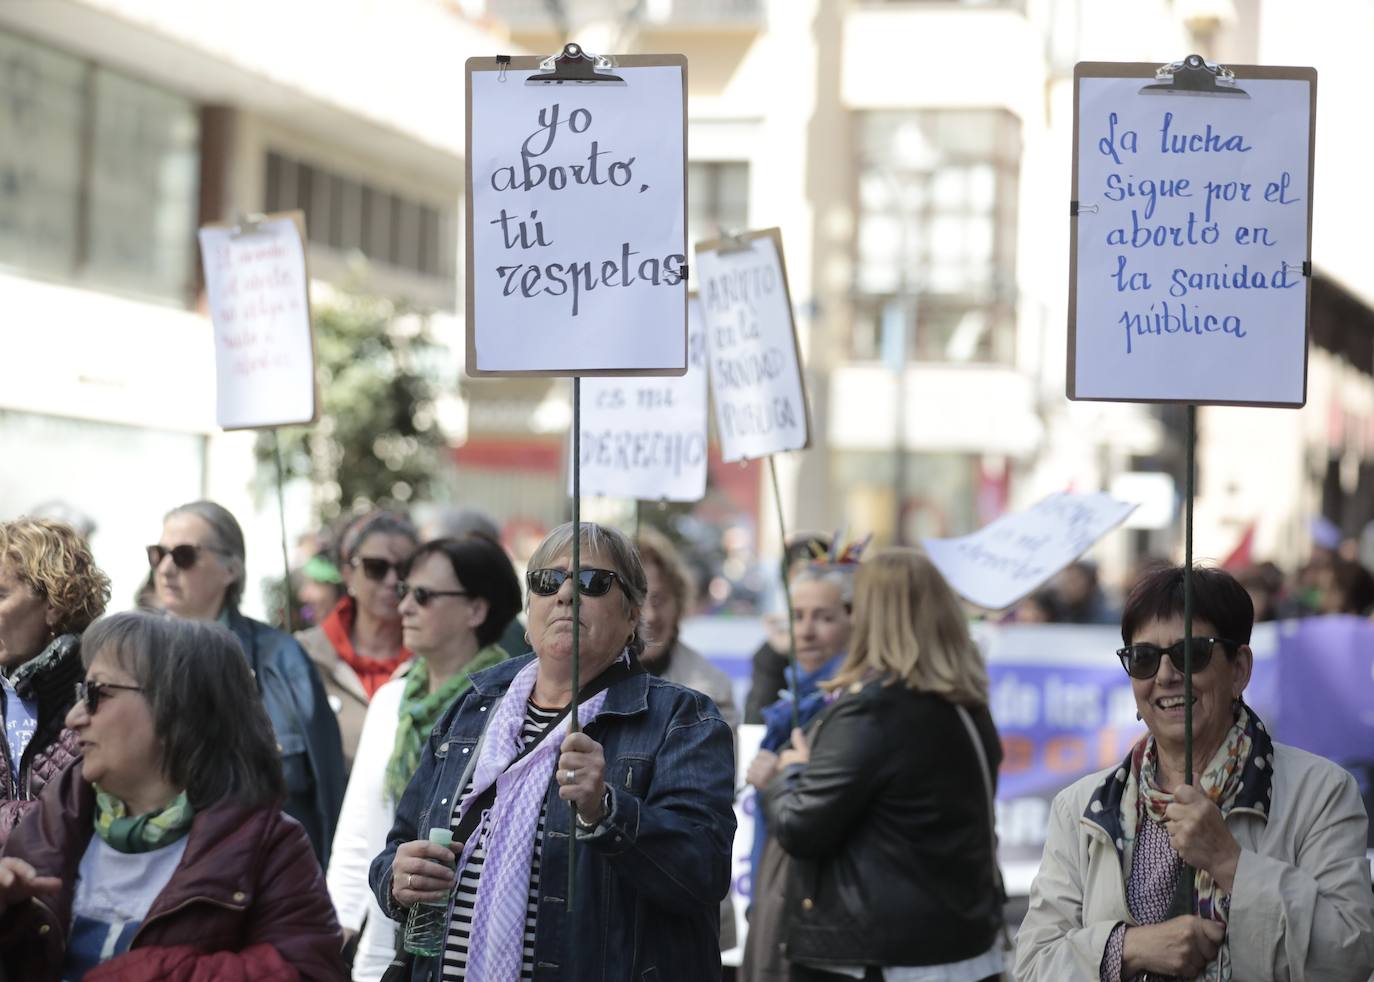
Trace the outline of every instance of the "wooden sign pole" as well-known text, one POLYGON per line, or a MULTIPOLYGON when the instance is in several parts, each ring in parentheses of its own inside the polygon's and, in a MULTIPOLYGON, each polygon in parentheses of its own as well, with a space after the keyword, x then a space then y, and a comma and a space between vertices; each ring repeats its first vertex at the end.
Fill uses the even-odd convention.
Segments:
POLYGON ((787 615, 789 642, 788 659, 790 670, 791 713, 794 730, 800 727, 799 704, 799 668, 795 630, 795 619, 790 588, 790 575, 786 527, 783 512, 781 491, 776 469, 776 455, 769 454, 768 461, 781 539, 782 567, 782 579, 787 615))

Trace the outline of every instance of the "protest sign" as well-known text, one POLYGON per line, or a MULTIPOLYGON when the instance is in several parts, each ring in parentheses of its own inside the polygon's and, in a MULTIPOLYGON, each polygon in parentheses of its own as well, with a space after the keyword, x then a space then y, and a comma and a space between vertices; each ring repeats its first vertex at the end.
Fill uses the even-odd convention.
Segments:
POLYGON ((226 430, 312 423, 317 414, 314 352, 302 212, 272 214, 246 226, 211 225, 201 228, 199 233, 209 310, 214 332, 217 384, 217 423, 226 430))
POLYGON ((467 61, 467 370, 470 375, 571 374, 684 374, 687 363, 686 338, 685 108, 686 60, 677 55, 620 57, 614 71, 624 82, 550 86, 526 81, 540 60, 514 57, 507 66, 488 58, 467 61))
POLYGON ((700 243, 695 247, 710 364, 710 381, 722 458, 725 462, 763 457, 778 452, 805 449, 809 444, 809 417, 779 229, 751 232, 739 237, 700 243))
POLYGON ((688 373, 680 378, 589 378, 581 386, 581 491, 587 494, 654 500, 697 501, 704 496, 707 471, 707 416, 705 336, 698 299, 689 300, 688 373))
POLYGON ((950 539, 924 539, 923 545, 929 557, 957 593, 975 605, 991 610, 1006 608, 1047 581, 1093 545, 1101 537, 1125 519, 1137 507, 1100 492, 1087 494, 1060 492, 1047 497, 1025 512, 1004 515, 974 534, 950 539))
POLYGON ((1236 94, 1202 94, 1152 86, 1155 66, 1087 62, 1076 68, 1068 396, 1077 399, 1300 406, 1306 398, 1306 367, 1316 71, 1234 66, 1236 94))

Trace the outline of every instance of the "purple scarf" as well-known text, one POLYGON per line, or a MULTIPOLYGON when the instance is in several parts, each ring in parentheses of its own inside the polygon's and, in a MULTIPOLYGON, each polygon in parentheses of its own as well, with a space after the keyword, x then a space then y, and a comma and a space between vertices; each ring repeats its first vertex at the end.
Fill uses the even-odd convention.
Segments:
MULTIPOLYGON (((534 659, 517 674, 494 711, 481 745, 468 794, 460 802, 460 814, 466 814, 473 800, 495 782, 497 793, 483 826, 486 852, 474 908, 467 978, 493 982, 519 982, 535 835, 539 817, 569 723, 567 718, 542 736, 538 744, 512 766, 512 762, 523 748, 522 729, 539 665, 534 659)), ((578 706, 579 724, 584 727, 597 716, 607 696, 604 690, 578 706)), ((463 847, 459 870, 467 863, 479 838, 474 834, 463 847)))

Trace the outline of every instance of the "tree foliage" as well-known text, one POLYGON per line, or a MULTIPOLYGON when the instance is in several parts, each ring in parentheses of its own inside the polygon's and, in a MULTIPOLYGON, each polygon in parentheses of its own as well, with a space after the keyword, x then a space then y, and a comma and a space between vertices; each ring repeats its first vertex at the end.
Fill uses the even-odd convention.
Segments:
MULTIPOLYGON (((435 403, 443 352, 431 336, 427 317, 386 299, 354 293, 340 293, 315 306, 314 323, 320 405, 319 419, 313 427, 289 427, 278 430, 285 476, 310 479, 314 490, 316 518, 329 522, 341 514, 375 507, 406 507, 412 500, 435 496, 447 443, 435 420, 435 403)), ((274 439, 272 433, 261 433, 255 445, 261 478, 269 485, 275 480, 274 439)))

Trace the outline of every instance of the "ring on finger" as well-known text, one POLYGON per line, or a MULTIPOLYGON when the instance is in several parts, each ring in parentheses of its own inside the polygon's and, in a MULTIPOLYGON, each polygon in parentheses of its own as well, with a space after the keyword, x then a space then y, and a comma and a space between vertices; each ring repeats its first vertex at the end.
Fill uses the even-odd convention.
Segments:
POLYGON ((575 769, 569 768, 564 773, 565 783, 570 784, 574 782, 576 778, 576 773, 575 769))
POLYGON ((407 876, 406 889, 413 889, 413 873, 408 873, 407 876))

